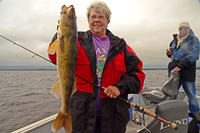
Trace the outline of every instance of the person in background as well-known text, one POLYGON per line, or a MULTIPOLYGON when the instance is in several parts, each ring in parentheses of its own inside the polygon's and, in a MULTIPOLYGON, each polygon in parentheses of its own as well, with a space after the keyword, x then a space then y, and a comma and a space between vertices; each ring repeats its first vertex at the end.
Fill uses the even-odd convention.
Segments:
MULTIPOLYGON (((181 86, 182 86, 187 95, 188 99, 189 107, 189 112, 194 113, 198 120, 200 120, 199 111, 199 106, 198 101, 196 95, 196 87, 195 83, 196 75, 196 62, 199 58, 199 50, 200 44, 198 39, 194 34, 191 28, 190 27, 188 22, 181 22, 179 25, 179 34, 174 34, 173 36, 174 38, 170 44, 170 48, 166 50, 166 55, 173 60, 169 63, 168 67, 169 73, 172 71, 180 71, 180 77, 179 90, 181 86)), ((178 93, 174 98, 174 99, 178 99, 177 98, 178 93)))
MULTIPOLYGON (((110 31, 107 28, 110 21, 111 16, 111 12, 107 4, 101 1, 93 1, 89 6, 86 13, 88 21, 89 26, 89 30, 84 32, 78 32, 78 51, 75 74, 103 88, 103 90, 95 86, 76 76, 77 88, 75 93, 71 96, 70 103, 70 109, 72 117, 72 132, 77 133, 124 133, 126 130, 126 126, 129 120, 129 111, 130 105, 125 102, 117 97, 121 97, 127 100, 128 93, 133 93, 138 94, 142 90, 145 77, 145 75, 142 70, 143 65, 141 60, 137 56, 130 46, 126 44, 125 40, 116 36, 110 31)), ((56 63, 56 56, 49 55, 50 60, 54 63, 56 63)))

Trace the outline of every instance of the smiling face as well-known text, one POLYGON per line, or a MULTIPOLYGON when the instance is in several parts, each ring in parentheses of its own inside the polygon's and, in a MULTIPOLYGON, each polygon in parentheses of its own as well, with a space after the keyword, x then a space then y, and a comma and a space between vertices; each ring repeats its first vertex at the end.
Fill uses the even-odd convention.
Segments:
POLYGON ((179 28, 180 39, 181 38, 182 38, 188 34, 190 30, 190 28, 185 26, 183 26, 179 28))
POLYGON ((93 8, 90 13, 89 20, 88 20, 90 31, 96 36, 101 37, 105 37, 106 35, 106 29, 109 23, 105 14, 104 13, 100 13, 96 12, 93 8))

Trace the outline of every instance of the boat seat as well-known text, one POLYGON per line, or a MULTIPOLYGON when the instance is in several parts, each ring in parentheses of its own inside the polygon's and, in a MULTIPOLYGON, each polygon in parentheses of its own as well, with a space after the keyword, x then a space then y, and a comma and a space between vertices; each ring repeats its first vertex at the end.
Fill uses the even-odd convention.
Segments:
POLYGON ((177 94, 178 90, 179 82, 180 72, 174 71, 170 73, 170 77, 169 78, 162 87, 161 89, 155 89, 151 88, 153 89, 147 89, 149 88, 145 89, 145 87, 141 92, 141 96, 142 94, 143 99, 147 100, 151 103, 156 104, 160 103, 166 100, 172 100, 175 95, 177 94))
POLYGON ((176 124, 178 124, 178 129, 176 130, 171 127, 167 124, 160 120, 156 118, 155 118, 144 128, 138 131, 138 133, 149 133, 149 131, 152 133, 187 133, 188 125, 188 107, 187 102, 180 100, 171 100, 169 101, 165 101, 161 103, 157 104, 155 111, 155 114, 160 117, 170 122, 172 122, 176 124))

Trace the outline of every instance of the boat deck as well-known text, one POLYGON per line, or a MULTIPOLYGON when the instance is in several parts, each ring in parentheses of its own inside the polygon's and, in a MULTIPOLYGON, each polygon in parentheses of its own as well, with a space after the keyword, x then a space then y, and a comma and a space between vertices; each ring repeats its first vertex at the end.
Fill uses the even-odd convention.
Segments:
MULTIPOLYGON (((57 114, 56 114, 54 115, 53 115, 44 119, 29 125, 12 132, 10 133, 54 133, 51 131, 51 127, 53 123, 55 118, 56 118, 57 114)), ((136 124, 132 121, 130 120, 128 124, 127 123, 126 133, 137 133, 137 130, 139 130, 143 128, 142 126, 136 124)), ((143 101, 139 95, 134 95, 133 97, 133 101, 137 104, 141 106, 144 106, 145 105, 143 101)), ((63 128, 56 132, 57 133, 66 133, 64 129, 65 128, 63 128)), ((154 118, 148 118, 146 119, 145 117, 147 123, 151 121, 154 118)), ((135 114, 133 110, 132 113, 133 111, 133 115, 135 114)), ((149 117, 148 115, 147 117, 149 117)))
MULTIPOLYGON (((51 127, 53 123, 55 118, 56 118, 57 114, 54 115, 49 117, 37 122, 22 128, 17 130, 13 132, 10 133, 52 133, 50 132, 54 133, 51 131, 51 127)), ((127 130, 126 133, 137 133, 136 129, 141 129, 142 127, 135 124, 133 123, 135 122, 130 121, 127 126, 127 130)), ((61 129, 55 133, 66 133, 63 127, 62 129, 61 129)))

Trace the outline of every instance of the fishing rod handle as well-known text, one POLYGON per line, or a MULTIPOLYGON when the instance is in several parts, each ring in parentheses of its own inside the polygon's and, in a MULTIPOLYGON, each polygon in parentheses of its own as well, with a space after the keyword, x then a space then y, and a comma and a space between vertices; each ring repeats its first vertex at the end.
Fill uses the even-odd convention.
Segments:
POLYGON ((176 130, 178 129, 178 125, 174 123, 170 123, 169 125, 171 125, 169 126, 176 130))
POLYGON ((170 127, 171 127, 176 130, 178 129, 178 125, 174 123, 171 123, 158 116, 157 115, 157 119, 158 119, 170 125, 170 127))
POLYGON ((132 102, 129 102, 130 105, 135 108, 140 109, 138 110, 142 111, 147 114, 155 118, 156 118, 156 114, 148 110, 143 108, 132 102))
POLYGON ((170 125, 170 127, 171 127, 176 130, 178 129, 178 125, 174 123, 171 123, 163 119, 164 118, 159 117, 154 113, 144 108, 143 108, 132 102, 129 102, 129 103, 132 107, 136 108, 145 113, 152 117, 156 118, 170 125))

